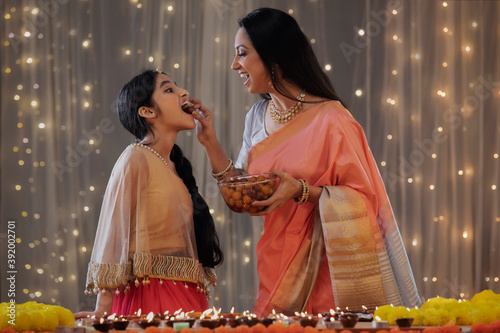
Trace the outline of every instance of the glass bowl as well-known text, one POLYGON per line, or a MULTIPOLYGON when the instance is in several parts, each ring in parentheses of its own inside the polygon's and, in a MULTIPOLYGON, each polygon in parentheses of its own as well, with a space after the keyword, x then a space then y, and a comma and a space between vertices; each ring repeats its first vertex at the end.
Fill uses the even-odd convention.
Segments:
POLYGON ((256 207, 251 205, 255 201, 260 201, 268 199, 275 191, 278 177, 269 173, 264 173, 260 174, 254 174, 237 176, 219 181, 218 184, 224 199, 229 208, 235 212, 240 213, 248 212, 252 214, 265 209, 267 207, 256 207))

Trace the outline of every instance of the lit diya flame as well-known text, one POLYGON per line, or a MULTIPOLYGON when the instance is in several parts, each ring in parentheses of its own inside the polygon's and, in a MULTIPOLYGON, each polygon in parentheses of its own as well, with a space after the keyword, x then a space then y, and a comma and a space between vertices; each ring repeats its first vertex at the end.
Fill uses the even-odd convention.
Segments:
POLYGON ((152 313, 151 311, 147 316, 146 318, 148 323, 153 321, 154 315, 153 311, 152 313))
POLYGON ((375 316, 375 320, 378 321, 382 321, 380 317, 379 316, 375 316))
POLYGON ((110 320, 115 320, 116 316, 116 313, 114 313, 107 318, 110 320))
POLYGON ((209 316, 212 313, 213 309, 208 309, 204 311, 201 316, 200 319, 204 319, 204 318, 209 316))
POLYGON ((101 323, 99 324, 103 324, 104 323, 104 319, 105 318, 101 317, 99 322, 101 323))
POLYGON ((218 309, 220 310, 216 310, 214 306, 213 308, 214 314, 212 317, 212 319, 219 319, 219 313, 221 312, 221 308, 218 309))
POLYGON ((140 317, 142 312, 141 311, 143 310, 139 309, 137 312, 137 316, 140 317))
POLYGON ((230 311, 230 314, 233 314, 234 312, 234 306, 233 306, 230 311))
POLYGON ((367 306, 366 308, 363 304, 362 307, 365 312, 367 310, 367 306))

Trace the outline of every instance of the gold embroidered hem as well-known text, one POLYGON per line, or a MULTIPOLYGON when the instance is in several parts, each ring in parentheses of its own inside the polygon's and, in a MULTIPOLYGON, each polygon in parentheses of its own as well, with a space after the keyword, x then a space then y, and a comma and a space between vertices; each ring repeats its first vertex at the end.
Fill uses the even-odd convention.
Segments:
POLYGON ((141 252, 136 252, 128 264, 101 264, 90 261, 87 277, 87 294, 96 293, 105 288, 116 288, 126 286, 128 282, 136 280, 139 278, 154 278, 195 283, 204 288, 211 284, 214 284, 217 278, 215 272, 212 268, 203 267, 197 260, 192 258, 157 255, 141 252))
POLYGON ((377 227, 370 223, 365 203, 360 195, 354 190, 346 186, 336 186, 332 187, 326 187, 320 199, 320 212, 324 236, 336 306, 341 308, 348 307, 354 310, 361 310, 363 306, 374 308, 382 304, 402 304, 396 283, 380 232, 377 227))

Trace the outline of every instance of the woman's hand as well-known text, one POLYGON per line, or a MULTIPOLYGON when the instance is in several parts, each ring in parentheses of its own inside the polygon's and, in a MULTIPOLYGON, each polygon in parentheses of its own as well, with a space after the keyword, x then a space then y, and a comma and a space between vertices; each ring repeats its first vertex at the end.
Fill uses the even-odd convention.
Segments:
POLYGON ((205 146, 216 139, 216 134, 215 129, 213 123, 213 116, 211 111, 202 104, 201 100, 193 98, 190 98, 190 100, 196 110, 192 114, 195 119, 196 125, 196 130, 198 139, 203 146, 205 146))
POLYGON ((279 170, 275 170, 271 173, 274 174, 280 178, 280 183, 279 187, 273 195, 269 198, 265 200, 259 201, 255 201, 252 205, 257 207, 268 206, 265 210, 250 214, 254 216, 267 215, 276 209, 282 206, 291 199, 302 196, 302 184, 299 180, 294 178, 287 173, 283 172, 279 170))

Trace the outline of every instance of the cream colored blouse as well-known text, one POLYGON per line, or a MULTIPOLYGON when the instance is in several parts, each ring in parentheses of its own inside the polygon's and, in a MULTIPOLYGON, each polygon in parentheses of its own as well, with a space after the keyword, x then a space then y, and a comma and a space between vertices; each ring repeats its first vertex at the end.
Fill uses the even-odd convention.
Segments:
POLYGON ((134 144, 127 147, 116 162, 106 189, 100 215, 93 250, 88 268, 86 288, 90 291, 97 292, 103 288, 114 288, 125 286, 131 281, 149 277, 197 283, 202 289, 216 280, 213 269, 205 268, 198 262, 193 220, 193 207, 191 197, 182 180, 170 170, 162 160, 147 148, 134 144))

